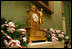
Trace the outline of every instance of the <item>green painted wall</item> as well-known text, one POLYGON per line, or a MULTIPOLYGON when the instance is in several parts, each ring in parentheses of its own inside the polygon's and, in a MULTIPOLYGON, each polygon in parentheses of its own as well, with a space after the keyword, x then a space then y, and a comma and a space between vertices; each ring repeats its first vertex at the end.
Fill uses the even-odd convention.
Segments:
POLYGON ((67 1, 64 1, 64 13, 66 20, 66 32, 70 37, 71 39, 71 7, 72 6, 68 5, 67 1))
POLYGON ((49 15, 46 13, 44 13, 44 22, 42 26, 44 26, 41 28, 50 28, 50 27, 58 29, 62 29, 62 20, 61 7, 61 1, 54 1, 54 14, 50 15, 49 15))
POLYGON ((30 2, 24 1, 1 1, 1 17, 5 18, 9 20, 11 19, 15 24, 25 24, 26 22, 26 11, 29 10, 30 6, 30 2))
MULTIPOLYGON (((25 1, 1 1, 1 17, 8 19, 13 19, 11 20, 15 22, 15 24, 25 24, 26 22, 26 11, 30 9, 30 3, 32 2, 27 1, 29 2, 25 1)), ((61 1, 54 1, 54 14, 50 15, 47 14, 49 13, 44 12, 44 23, 42 24, 42 28, 47 28, 54 27, 52 28, 62 29, 62 21, 61 8, 61 1)))

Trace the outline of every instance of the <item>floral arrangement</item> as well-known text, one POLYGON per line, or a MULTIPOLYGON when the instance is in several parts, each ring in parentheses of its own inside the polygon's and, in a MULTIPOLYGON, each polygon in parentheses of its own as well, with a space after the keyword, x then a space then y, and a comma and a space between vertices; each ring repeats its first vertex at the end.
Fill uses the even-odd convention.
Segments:
MULTIPOLYGON (((26 29, 24 28, 20 28, 20 26, 16 26, 13 22, 8 22, 8 20, 5 20, 4 23, 1 24, 1 47, 5 48, 3 47, 8 48, 22 48, 24 46, 28 47, 27 46, 27 45, 29 42, 28 34, 26 33, 26 29)), ((71 48, 70 40, 68 35, 66 34, 65 33, 65 32, 61 30, 57 30, 52 28, 48 29, 44 29, 47 33, 46 32, 46 36, 49 42, 50 41, 55 42, 56 41, 60 41, 64 40, 65 45, 63 46, 66 48, 71 48)))
POLYGON ((70 48, 71 46, 69 42, 70 40, 68 35, 66 34, 65 33, 65 32, 61 30, 57 30, 52 28, 48 29, 49 30, 45 29, 46 33, 47 31, 46 36, 49 42, 50 41, 54 42, 57 41, 65 41, 65 46, 63 47, 67 48, 70 48))
POLYGON ((28 37, 25 36, 27 36, 26 29, 22 28, 24 29, 20 28, 17 28, 17 26, 14 26, 16 25, 12 22, 8 22, 8 19, 7 21, 6 19, 5 24, 1 24, 1 47, 10 48, 22 48, 22 45, 27 47, 27 45, 29 41, 28 37))

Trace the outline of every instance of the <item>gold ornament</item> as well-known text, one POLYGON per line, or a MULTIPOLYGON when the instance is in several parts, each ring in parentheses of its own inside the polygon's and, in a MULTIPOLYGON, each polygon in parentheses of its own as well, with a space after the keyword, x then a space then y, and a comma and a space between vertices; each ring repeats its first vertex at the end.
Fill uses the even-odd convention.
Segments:
POLYGON ((35 4, 34 6, 31 2, 31 10, 34 11, 36 10, 35 4))
POLYGON ((42 7, 40 12, 39 10, 40 18, 40 24, 44 23, 43 22, 43 11, 42 7))

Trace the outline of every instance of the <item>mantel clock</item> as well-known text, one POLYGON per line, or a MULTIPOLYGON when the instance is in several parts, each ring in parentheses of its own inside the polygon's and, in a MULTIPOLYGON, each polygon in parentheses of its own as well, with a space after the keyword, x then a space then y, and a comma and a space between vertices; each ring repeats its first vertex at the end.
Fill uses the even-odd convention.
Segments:
POLYGON ((40 12, 38 9, 36 9, 35 5, 31 4, 31 8, 28 12, 27 10, 27 19, 26 23, 27 27, 26 27, 29 34, 30 34, 29 39, 30 37, 30 42, 35 41, 42 40, 46 40, 45 33, 40 29, 40 25, 41 25, 43 21, 42 22, 43 16, 43 12, 42 14, 43 9, 42 8, 40 12))

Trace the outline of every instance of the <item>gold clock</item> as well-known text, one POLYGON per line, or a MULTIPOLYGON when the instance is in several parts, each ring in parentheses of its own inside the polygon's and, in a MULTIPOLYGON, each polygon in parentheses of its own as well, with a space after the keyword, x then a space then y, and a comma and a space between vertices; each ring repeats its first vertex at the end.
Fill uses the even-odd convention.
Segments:
POLYGON ((34 5, 32 5, 31 8, 27 13, 27 22, 26 23, 27 27, 25 28, 27 28, 27 32, 28 32, 30 36, 29 35, 30 41, 31 42, 33 41, 46 40, 45 35, 45 33, 41 30, 40 29, 40 20, 42 16, 42 15, 41 11, 40 14, 34 5))
POLYGON ((33 13, 33 18, 34 22, 37 22, 38 20, 38 15, 35 13, 33 13))

